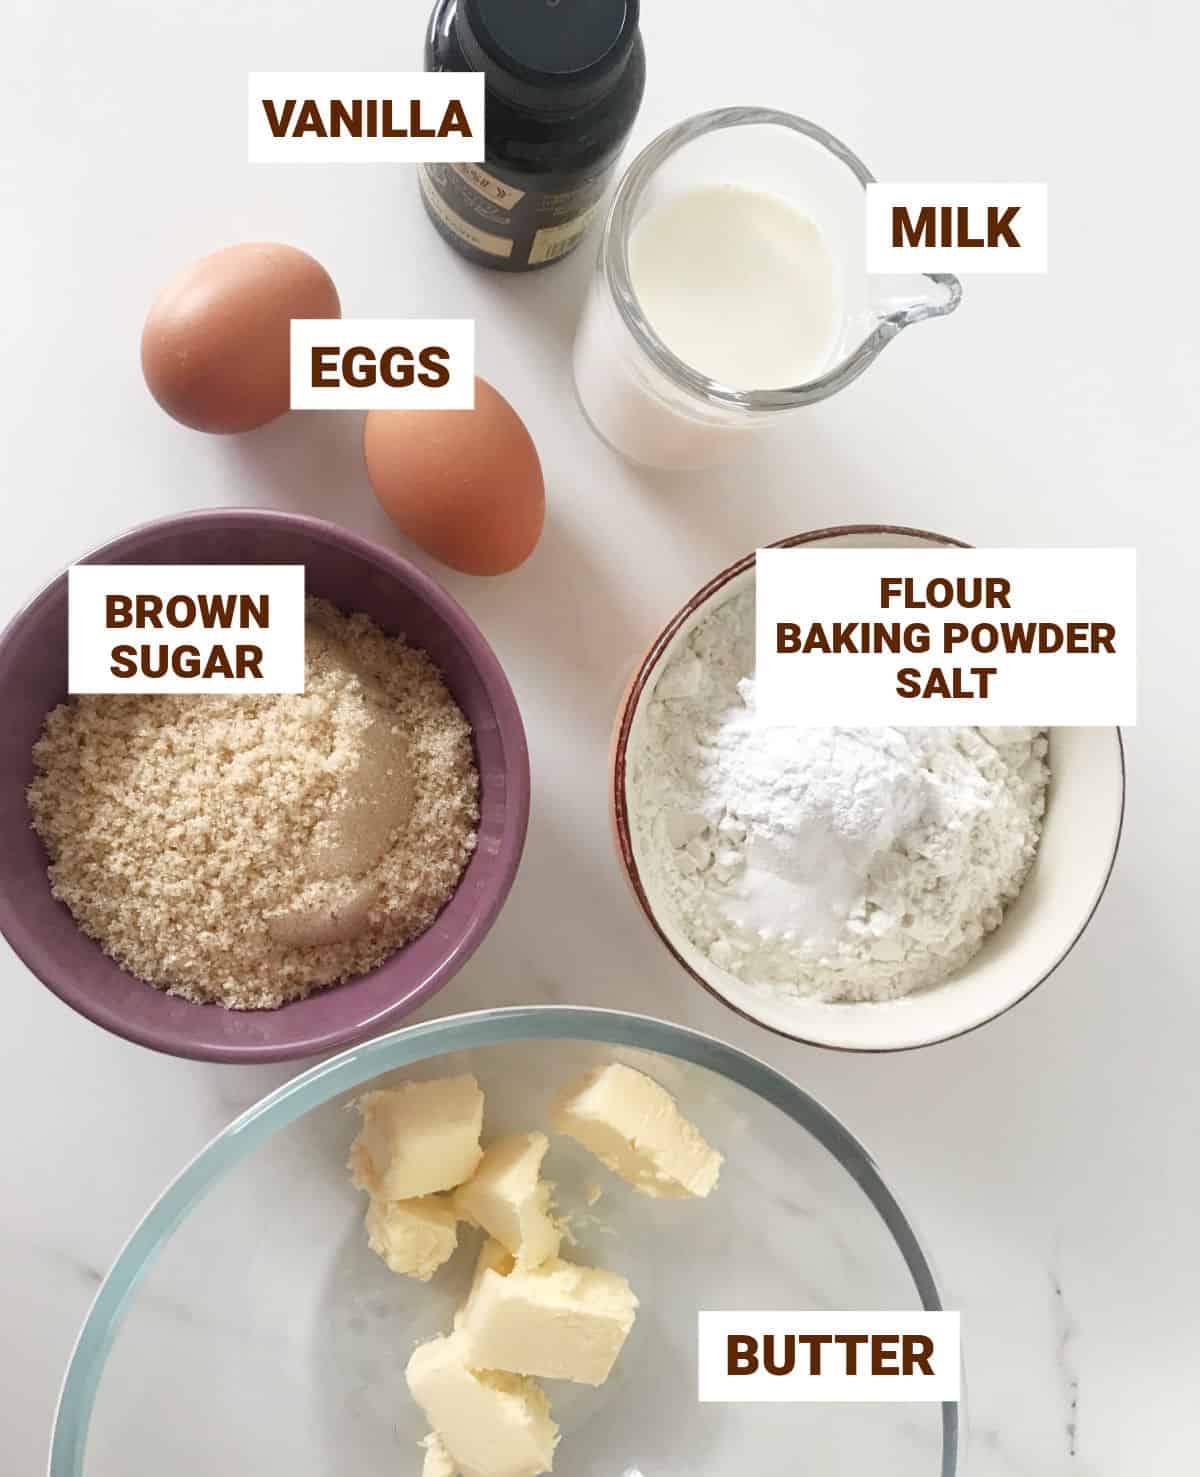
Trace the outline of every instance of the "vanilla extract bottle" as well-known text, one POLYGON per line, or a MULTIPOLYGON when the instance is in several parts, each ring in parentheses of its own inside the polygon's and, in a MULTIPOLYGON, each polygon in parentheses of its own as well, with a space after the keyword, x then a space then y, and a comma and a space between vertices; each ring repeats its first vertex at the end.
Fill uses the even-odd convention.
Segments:
POLYGON ((502 271, 528 271, 561 259, 576 247, 598 210, 611 173, 636 118, 644 90, 645 58, 639 27, 639 0, 437 0, 426 39, 426 71, 477 71, 485 75, 486 158, 484 164, 430 164, 418 166, 425 209, 441 235, 470 261, 502 271))

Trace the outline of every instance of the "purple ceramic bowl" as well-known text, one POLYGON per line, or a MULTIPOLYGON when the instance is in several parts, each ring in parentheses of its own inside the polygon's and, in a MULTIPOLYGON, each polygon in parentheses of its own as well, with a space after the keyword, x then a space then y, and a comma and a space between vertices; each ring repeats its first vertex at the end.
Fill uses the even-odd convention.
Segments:
POLYGON ((395 1024, 438 990, 470 958, 497 916, 514 880, 524 844, 530 803, 529 762, 523 726, 511 687, 485 638, 453 598, 407 560, 327 522, 303 516, 259 510, 221 509, 169 517, 137 528, 85 556, 88 563, 303 563, 309 591, 348 611, 363 611, 387 632, 401 633, 435 662, 472 726, 481 782, 479 844, 452 898, 426 932, 369 973, 271 1011, 231 1011, 166 995, 123 971, 84 934, 48 887, 45 849, 32 829, 25 794, 33 773, 31 749, 48 711, 67 697, 67 578, 61 573, 12 621, 0 641, 0 694, 6 719, 0 729, 0 929, 23 962, 66 1003, 96 1023, 131 1041, 174 1055, 223 1062, 275 1062, 338 1049, 395 1024))

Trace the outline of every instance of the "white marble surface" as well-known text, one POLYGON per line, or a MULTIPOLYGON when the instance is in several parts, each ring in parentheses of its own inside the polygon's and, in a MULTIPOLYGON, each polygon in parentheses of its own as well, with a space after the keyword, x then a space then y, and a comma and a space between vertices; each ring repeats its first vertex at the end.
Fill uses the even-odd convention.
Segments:
MULTIPOLYGON (((248 167, 244 159, 243 77, 248 68, 417 66, 424 5, 267 0, 254 4, 19 0, 7 13, 0 71, 0 250, 5 282, 3 615, 69 559, 142 518, 195 506, 240 503, 318 512, 400 547, 364 485, 354 417, 296 416, 236 442, 195 437, 158 414, 139 381, 136 340, 148 297, 182 261, 235 239, 280 237, 310 248, 335 274, 347 315, 476 315, 480 366, 523 412, 544 456, 551 515, 539 552, 521 572, 492 584, 445 576, 494 642, 524 706, 534 767, 534 813, 524 865, 507 909, 480 953, 426 1013, 537 999, 629 1006, 705 1028, 768 1058, 821 1098, 872 1148, 933 1249, 950 1303, 964 1309, 973 1477, 1106 1477, 1191 1470, 1197 1441, 1195 1322, 1200 1300, 1195 862, 1194 593, 1198 583, 1194 334, 1186 319, 1196 220, 1183 144, 1195 21, 1175 4, 1015 3, 985 15, 953 4, 752 0, 718 15, 680 0, 645 0, 650 86, 638 141, 686 113, 726 102, 766 102, 806 113, 850 140, 880 175, 1051 180, 1051 276, 971 280, 959 315, 905 335, 855 388, 807 414, 737 472, 679 483, 633 473, 590 437, 571 399, 565 359, 590 253, 524 281, 474 271, 437 241, 404 170, 248 167), (912 523, 984 544, 1138 544, 1142 569, 1143 723, 1129 736, 1130 802, 1124 845, 1108 897, 1084 940, 1051 982, 1002 1020, 963 1040, 900 1057, 860 1058, 789 1046, 736 1019, 681 976, 638 918, 613 860, 605 814, 606 748, 616 698, 636 653, 684 598, 715 570, 760 542, 805 528, 872 519, 912 523)), ((0 1321, 7 1353, 0 1430, 6 1472, 40 1471, 58 1383, 77 1328, 106 1266, 153 1197, 205 1140, 289 1070, 219 1068, 163 1059, 106 1036, 58 1003, 4 948, 0 1321)))

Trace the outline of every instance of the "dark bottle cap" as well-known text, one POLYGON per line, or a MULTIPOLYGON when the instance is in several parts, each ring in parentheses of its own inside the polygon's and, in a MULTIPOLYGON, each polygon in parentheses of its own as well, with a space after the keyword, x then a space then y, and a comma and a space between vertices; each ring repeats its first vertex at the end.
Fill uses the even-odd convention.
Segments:
POLYGON ((640 0, 460 0, 455 25, 457 40, 471 69, 484 72, 488 88, 508 102, 535 111, 561 111, 588 105, 608 93, 620 79, 638 34, 640 0))

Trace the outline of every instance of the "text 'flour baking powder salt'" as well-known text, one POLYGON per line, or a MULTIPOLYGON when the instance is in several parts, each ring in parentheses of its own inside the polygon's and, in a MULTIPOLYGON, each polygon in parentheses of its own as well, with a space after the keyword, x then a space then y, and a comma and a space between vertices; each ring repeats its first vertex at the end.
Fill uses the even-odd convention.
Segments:
POLYGON ((1049 774, 1046 732, 1027 728, 893 728, 859 729, 768 727, 756 721, 754 707, 754 591, 735 595, 700 622, 665 669, 647 703, 644 740, 630 760, 629 801, 639 871, 658 911, 667 911, 696 948, 741 981, 779 993, 838 1000, 886 1000, 938 983, 969 961, 1020 890, 1037 851, 1049 774))

